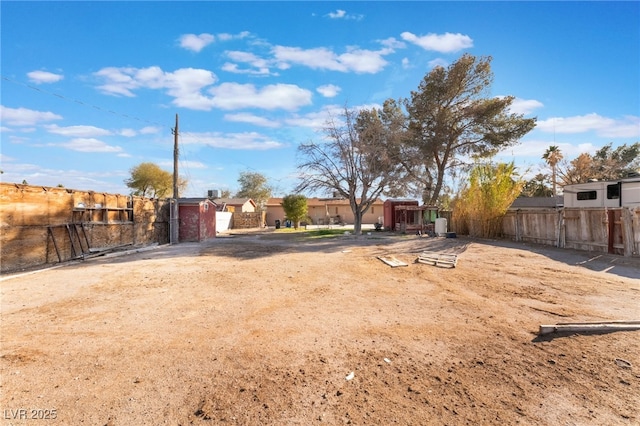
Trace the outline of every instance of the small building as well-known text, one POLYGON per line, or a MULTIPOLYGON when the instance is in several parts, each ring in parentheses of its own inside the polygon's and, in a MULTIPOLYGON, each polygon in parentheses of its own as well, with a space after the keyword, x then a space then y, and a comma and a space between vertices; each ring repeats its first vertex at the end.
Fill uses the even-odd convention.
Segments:
POLYGON ((250 198, 218 198, 213 200, 217 207, 219 211, 223 211, 243 213, 252 213, 256 211, 257 206, 254 200, 250 198))
POLYGON ((564 207, 575 208, 591 208, 606 207, 611 208, 632 207, 640 207, 640 176, 611 181, 597 181, 579 184, 573 184, 564 186, 563 190, 564 194, 564 207))
POLYGON ((216 206, 209 198, 178 198, 179 218, 179 242, 199 242, 216 237, 216 206))
POLYGON ((401 222, 405 224, 418 222, 415 213, 408 213, 408 207, 413 207, 417 208, 419 204, 418 200, 406 199, 387 199, 384 203, 384 216, 383 225, 384 229, 392 231, 401 231, 401 222), (398 207, 405 207, 400 210, 396 209, 398 207))

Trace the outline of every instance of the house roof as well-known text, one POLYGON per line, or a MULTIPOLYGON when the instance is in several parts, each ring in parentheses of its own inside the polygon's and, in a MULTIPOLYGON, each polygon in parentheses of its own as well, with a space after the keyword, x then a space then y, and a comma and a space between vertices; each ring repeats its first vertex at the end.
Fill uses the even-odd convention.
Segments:
POLYGON ((564 202, 563 196, 557 196, 555 197, 520 197, 515 200, 509 208, 512 209, 535 208, 554 208, 558 207, 563 206, 564 202))
MULTIPOLYGON (((348 199, 340 198, 319 198, 316 197, 312 198, 307 198, 307 207, 323 207, 327 205, 337 205, 341 206, 350 204, 348 199)), ((266 206, 269 207, 281 206, 283 198, 270 198, 267 202, 266 206)), ((384 202, 380 199, 376 199, 375 204, 381 204, 384 202)))
POLYGON ((198 198, 194 197, 192 198, 179 198, 178 200, 178 204, 198 204, 202 202, 212 202, 211 200, 205 197, 201 198, 198 198))
POLYGON ((251 198, 217 198, 213 200, 217 205, 226 204, 232 206, 242 206, 249 202, 250 202, 255 208, 256 204, 251 198))

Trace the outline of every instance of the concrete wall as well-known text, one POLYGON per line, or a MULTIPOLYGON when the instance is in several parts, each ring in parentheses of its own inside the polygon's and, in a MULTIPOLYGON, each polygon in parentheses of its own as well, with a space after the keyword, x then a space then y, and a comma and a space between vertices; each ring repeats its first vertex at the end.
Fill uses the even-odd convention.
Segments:
POLYGON ((120 195, 68 189, 6 183, 0 183, 0 273, 57 263, 115 247, 130 245, 142 246, 154 243, 164 244, 168 242, 168 204, 163 201, 120 195))
POLYGON ((509 211, 504 218, 502 224, 503 235, 516 241, 523 241, 551 245, 558 247, 630 256, 640 256, 640 208, 566 208, 560 209, 537 209, 509 211))

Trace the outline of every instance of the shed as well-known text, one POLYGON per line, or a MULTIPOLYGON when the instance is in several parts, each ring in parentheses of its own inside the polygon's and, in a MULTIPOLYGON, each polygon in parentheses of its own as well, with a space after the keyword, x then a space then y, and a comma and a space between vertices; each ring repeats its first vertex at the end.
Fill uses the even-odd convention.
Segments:
POLYGON ((407 199, 386 199, 383 205, 384 213, 384 220, 383 225, 385 229, 393 231, 400 231, 400 223, 401 219, 405 224, 409 219, 413 224, 414 214, 412 213, 410 218, 408 218, 406 212, 407 212, 406 208, 399 211, 396 207, 418 207, 419 203, 417 200, 407 199))
POLYGON ((200 242, 216 236, 216 205, 210 200, 206 198, 183 198, 178 199, 179 215, 179 242, 200 242))

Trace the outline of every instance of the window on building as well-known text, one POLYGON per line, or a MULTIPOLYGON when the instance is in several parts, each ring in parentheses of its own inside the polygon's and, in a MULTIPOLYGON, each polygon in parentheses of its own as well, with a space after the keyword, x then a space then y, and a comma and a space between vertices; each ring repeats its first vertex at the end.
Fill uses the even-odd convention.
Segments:
POLYGON ((335 210, 335 214, 338 215, 338 207, 336 207, 335 210))
POLYGON ((588 200, 596 200, 597 198, 597 191, 593 190, 591 191, 582 191, 577 193, 577 200, 581 201, 588 200))
POLYGON ((620 184, 616 183, 617 184, 607 185, 607 199, 619 199, 620 197, 620 184))
POLYGON ((373 205, 371 208, 371 214, 375 214, 373 205))

